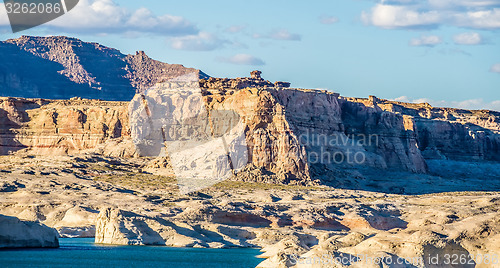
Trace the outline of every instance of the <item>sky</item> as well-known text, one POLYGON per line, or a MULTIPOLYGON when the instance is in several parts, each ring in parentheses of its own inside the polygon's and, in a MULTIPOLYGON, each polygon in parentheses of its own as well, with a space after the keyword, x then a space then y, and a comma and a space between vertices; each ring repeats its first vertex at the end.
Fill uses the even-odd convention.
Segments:
POLYGON ((119 49, 122 53, 131 54, 141 50, 154 59, 200 69, 213 77, 238 77, 249 76, 249 72, 256 69, 261 70, 263 78, 273 81, 290 81, 293 87, 326 89, 351 97, 364 97, 374 95, 380 98, 411 102, 428 102, 432 105, 473 109, 490 109, 500 111, 500 0, 334 0, 322 1, 266 0, 243 1, 231 0, 209 1, 187 0, 178 1, 154 0, 135 1, 127 0, 80 0, 79 4, 66 14, 44 25, 13 34, 10 28, 5 7, 0 4, 0 41, 25 35, 65 35, 119 49))

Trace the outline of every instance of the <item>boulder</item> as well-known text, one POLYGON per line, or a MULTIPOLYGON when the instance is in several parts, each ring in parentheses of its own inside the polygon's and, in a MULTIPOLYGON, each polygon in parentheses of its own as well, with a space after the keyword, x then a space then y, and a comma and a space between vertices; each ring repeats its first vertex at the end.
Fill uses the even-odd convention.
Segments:
POLYGON ((147 218, 133 213, 111 208, 105 208, 100 213, 97 219, 95 239, 95 243, 110 244, 133 245, 164 245, 165 243, 162 237, 155 231, 148 226, 147 218))
POLYGON ((55 248, 59 247, 58 234, 56 230, 37 222, 26 221, 22 221, 15 217, 0 215, 0 248, 55 248))

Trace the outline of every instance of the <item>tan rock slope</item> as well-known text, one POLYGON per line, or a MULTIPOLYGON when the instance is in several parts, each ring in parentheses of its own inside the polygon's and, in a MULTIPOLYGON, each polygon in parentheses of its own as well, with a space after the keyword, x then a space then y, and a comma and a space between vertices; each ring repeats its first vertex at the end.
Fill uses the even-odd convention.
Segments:
MULTIPOLYGON (((94 237, 97 243, 136 245, 152 244, 179 247, 261 247, 263 261, 259 267, 377 267, 372 261, 405 261, 409 263, 396 267, 445 267, 446 253, 451 258, 454 254, 477 267, 497 267, 493 261, 500 253, 498 240, 500 235, 500 191, 450 192, 441 187, 442 193, 415 195, 385 194, 368 191, 338 189, 324 186, 291 186, 261 183, 227 181, 189 195, 180 195, 174 178, 152 175, 143 171, 148 164, 149 159, 105 157, 95 154, 84 154, 76 156, 4 156, 0 157, 0 213, 30 221, 36 221, 55 228, 65 237, 94 237), (428 264, 429 257, 439 256, 441 266, 428 264)), ((440 178, 421 175, 409 176, 405 178, 438 189, 440 178)), ((447 178, 455 184, 464 184, 474 191, 474 185, 459 178, 447 178)), ((456 265, 450 267, 467 267, 456 265)))

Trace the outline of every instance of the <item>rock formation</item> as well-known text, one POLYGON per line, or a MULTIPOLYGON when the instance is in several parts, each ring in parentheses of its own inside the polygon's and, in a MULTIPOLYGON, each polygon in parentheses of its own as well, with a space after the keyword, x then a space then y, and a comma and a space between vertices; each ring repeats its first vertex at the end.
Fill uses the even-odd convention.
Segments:
MULTIPOLYGON (((339 177, 356 177, 359 169, 372 168, 384 170, 400 170, 422 173, 429 172, 429 161, 444 160, 475 161, 479 160, 500 161, 500 113, 491 111, 470 111, 447 108, 434 108, 427 104, 412 104, 388 101, 372 96, 366 99, 344 97, 327 91, 288 88, 289 83, 263 80, 261 71, 253 71, 249 77, 231 79, 207 77, 201 71, 154 61, 141 52, 127 56, 114 49, 65 37, 23 37, 0 43, 4 65, 0 68, 0 85, 3 95, 14 95, 19 92, 32 97, 45 96, 64 99, 69 94, 84 97, 130 100, 134 92, 144 90, 160 82, 185 74, 194 74, 200 78, 199 85, 208 111, 227 110, 235 111, 245 124, 245 134, 249 163, 246 169, 237 176, 240 181, 260 181, 303 185, 338 181, 339 177), (17 62, 28 62, 34 66, 40 66, 40 72, 19 69, 17 62)), ((137 156, 137 152, 131 142, 127 103, 81 99, 61 100, 0 98, 0 154, 7 154, 22 150, 34 154, 74 154, 88 149, 112 156, 137 156)))
MULTIPOLYGON (((445 161, 441 162, 442 172, 451 174, 443 177, 423 174, 381 172, 380 177, 373 180, 358 178, 355 186, 359 188, 283 185, 249 182, 227 181, 188 195, 180 195, 175 178, 150 174, 144 171, 151 159, 108 157, 91 152, 70 156, 37 156, 22 154, 0 156, 0 213, 25 220, 36 221, 57 229, 62 237, 92 237, 95 229, 96 242, 103 243, 134 245, 152 244, 179 247, 221 248, 226 247, 259 247, 263 250, 261 267, 303 266, 312 261, 309 257, 328 258, 323 261, 333 261, 332 257, 362 254, 374 258, 404 258, 417 260, 430 254, 466 254, 500 256, 500 213, 498 209, 500 202, 500 163, 473 163, 469 166, 447 166, 445 161), (395 187, 404 187, 405 194, 394 194, 395 187), (458 176, 452 175, 459 170, 472 170, 472 174, 462 173, 458 176), (484 172, 486 176, 479 178, 473 167, 484 172)), ((362 262, 351 267, 371 267, 362 262)), ((479 263, 475 267, 492 267, 479 263)))
POLYGON ((139 245, 164 245, 165 243, 158 233, 151 229, 146 222, 147 219, 129 212, 124 212, 117 209, 105 208, 99 215, 97 219, 96 226, 95 242, 98 243, 108 244, 139 245))
MULTIPOLYGON (((226 88, 202 88, 207 110, 233 110, 241 117, 246 127, 245 133, 249 156, 249 166, 237 178, 244 181, 262 181, 291 184, 307 184, 332 181, 345 171, 367 167, 385 170, 402 170, 420 173, 427 173, 429 161, 445 160, 475 161, 479 160, 500 161, 500 113, 491 111, 469 111, 446 108, 432 108, 425 105, 399 103, 383 100, 346 98, 330 92, 312 90, 250 87, 242 89, 226 88)), ((22 150, 34 154, 73 154, 89 149, 96 150, 107 155, 131 157, 137 153, 130 139, 128 103, 78 99, 54 101, 38 99, 0 98, 0 154, 6 154, 22 150)))
POLYGON ((11 39, 0 43, 0 60, 2 64, 0 68, 0 96, 37 98, 58 99, 67 99, 75 97, 120 101, 130 101, 136 92, 142 90, 159 82, 188 73, 198 73, 201 79, 209 77, 197 69, 186 68, 181 65, 164 63, 151 59, 142 52, 138 52, 134 55, 124 55, 117 50, 94 43, 84 42, 75 38, 61 36, 39 37, 24 36, 17 39, 11 39))
MULTIPOLYGON (((258 267, 384 267, 365 262, 333 263, 359 254, 380 261, 406 260, 414 263, 397 267, 429 267, 428 256, 451 254, 463 255, 471 267, 491 267, 491 260, 500 256, 500 150, 500 113, 493 111, 472 111, 390 101, 371 96, 367 98, 351 98, 327 91, 289 88, 289 83, 264 81, 260 71, 253 71, 250 77, 233 79, 201 77, 201 72, 193 74, 203 78, 193 83, 200 92, 198 105, 205 107, 209 117, 221 111, 230 111, 243 123, 242 134, 248 150, 248 164, 233 178, 189 194, 181 194, 170 157, 142 158, 133 141, 128 102, 107 101, 76 98, 62 100, 4 97, 0 99, 0 214, 14 217, 0 216, 0 247, 31 246, 57 246, 56 231, 41 224, 56 228, 61 237, 94 237, 97 243, 133 245, 160 245, 180 247, 261 247, 263 261, 258 267), (469 258, 489 255, 490 264, 469 258)), ((112 96, 118 99, 173 77, 196 71, 151 60, 143 53, 125 56, 113 49, 65 37, 23 38, 0 43, 2 59, 30 62, 41 68, 40 72, 25 72, 7 61, 0 71, 0 88, 22 90, 28 96, 69 97, 67 87, 75 94, 95 98, 112 96), (95 55, 101 55, 100 61, 93 62, 95 55), (92 93, 100 87, 102 95, 92 93)), ((169 100, 159 93, 151 98, 166 104, 170 112, 191 111, 193 102, 174 94, 169 100)), ((212 122, 213 133, 227 128, 226 120, 212 122)), ((189 171, 192 156, 188 154, 181 166, 189 171)), ((189 130, 178 137, 190 138, 189 130)), ((14 91, 1 91, 8 95, 14 91)))
MULTIPOLYGON (((83 100, 78 98, 70 100, 50 101, 52 100, 35 99, 0 98, 0 154, 6 154, 27 148, 34 154, 69 154, 92 148, 116 138, 121 139, 129 137, 128 116, 127 103, 83 100)), ((122 151, 118 145, 109 153, 125 156, 130 156, 134 154, 133 148, 124 148, 122 151)))
POLYGON ((262 72, 257 70, 251 72, 251 77, 247 77, 231 79, 227 78, 218 78, 212 77, 204 79, 200 79, 200 87, 203 89, 219 89, 224 91, 227 90, 241 89, 255 87, 262 87, 266 88, 269 87, 286 88, 290 87, 290 83, 286 82, 278 81, 274 83, 274 84, 267 80, 264 80, 261 76, 262 72))
POLYGON ((18 218, 0 215, 0 248, 54 248, 59 247, 58 236, 57 231, 42 224, 36 222, 20 221, 18 218))

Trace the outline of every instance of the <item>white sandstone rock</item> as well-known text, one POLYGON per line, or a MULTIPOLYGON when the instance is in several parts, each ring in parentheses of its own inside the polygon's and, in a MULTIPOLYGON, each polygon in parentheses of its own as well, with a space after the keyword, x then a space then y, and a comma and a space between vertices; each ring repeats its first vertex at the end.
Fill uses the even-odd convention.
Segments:
POLYGON ((22 221, 17 218, 8 216, 0 215, 0 248, 30 248, 45 247, 54 248, 59 247, 58 235, 56 230, 36 222, 22 221))

